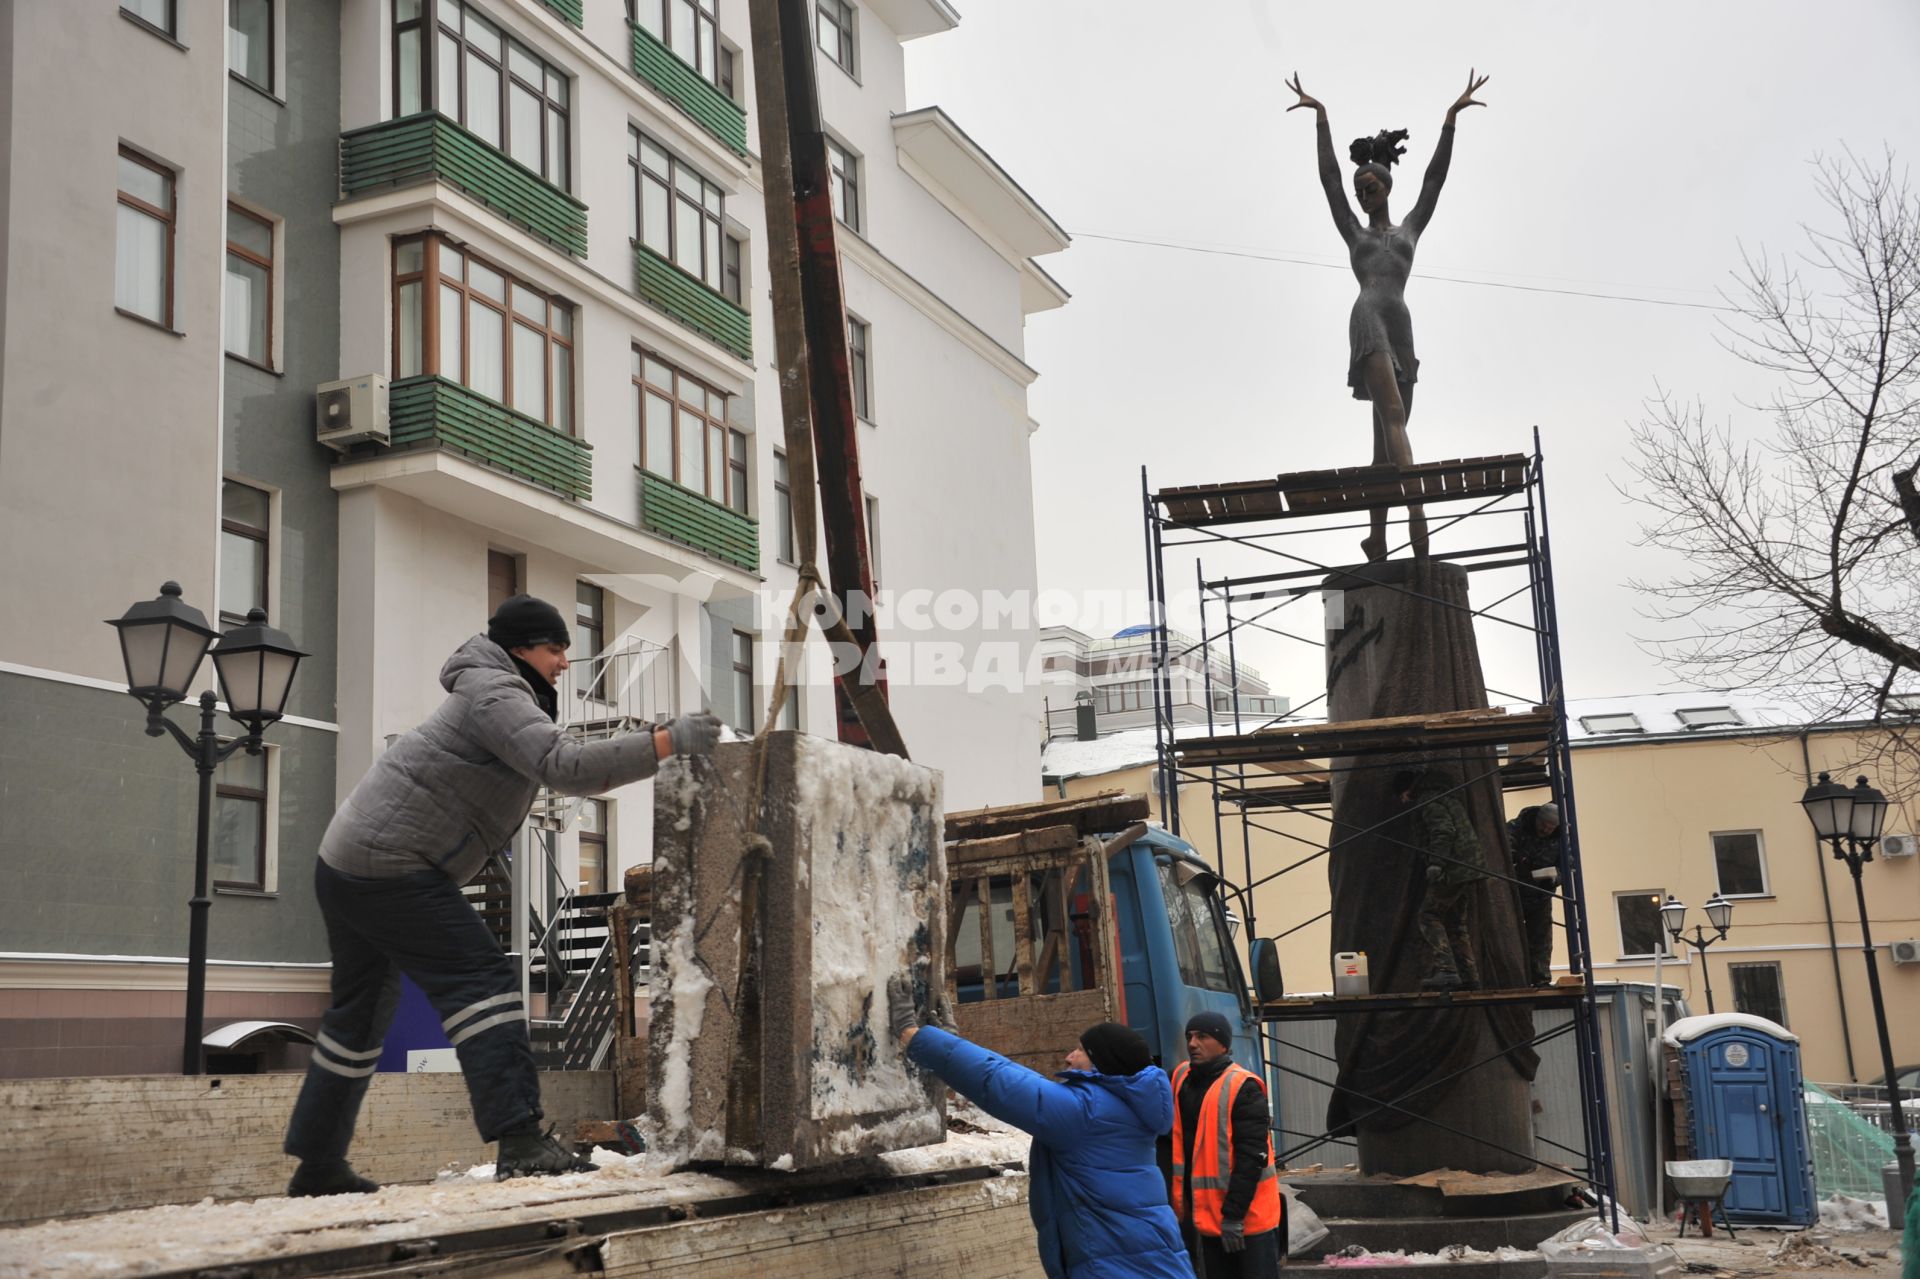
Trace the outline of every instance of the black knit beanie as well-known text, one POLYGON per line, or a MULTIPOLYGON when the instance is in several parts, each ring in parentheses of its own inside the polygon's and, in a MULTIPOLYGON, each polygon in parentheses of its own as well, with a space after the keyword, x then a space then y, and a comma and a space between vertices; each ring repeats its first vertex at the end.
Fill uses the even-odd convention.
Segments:
POLYGON ((1232 1041, 1232 1030, 1231 1025, 1225 1016, 1215 1011, 1204 1011, 1193 1016, 1188 1022, 1185 1029, 1187 1035, 1201 1034, 1213 1038, 1224 1048, 1230 1048, 1232 1041))
POLYGON ((570 632, 562 616, 553 605, 536 597, 523 594, 504 600, 488 622, 487 637, 505 649, 536 646, 547 643, 557 643, 564 647, 571 646, 570 632))
POLYGON ((1151 1065, 1151 1053, 1145 1039, 1125 1025, 1104 1021, 1091 1027, 1080 1036, 1080 1043, 1096 1070, 1102 1075, 1131 1076, 1151 1065))

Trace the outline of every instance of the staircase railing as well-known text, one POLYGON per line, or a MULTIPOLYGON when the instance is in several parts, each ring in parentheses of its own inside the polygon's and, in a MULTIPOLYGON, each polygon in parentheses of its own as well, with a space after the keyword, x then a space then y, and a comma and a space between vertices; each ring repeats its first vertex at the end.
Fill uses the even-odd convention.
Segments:
MULTIPOLYGON (((579 972, 580 958, 591 949, 588 939, 602 926, 585 911, 577 879, 563 873, 559 862, 560 836, 577 825, 586 797, 563 796, 542 788, 529 815, 529 848, 538 850, 529 869, 530 974, 538 973, 548 1001, 549 1016, 571 1024, 582 1003, 606 1002, 607 1036, 611 1036, 611 986, 604 997, 589 992, 596 973, 610 972, 610 937, 602 943, 584 975, 579 972)), ((559 723, 566 732, 582 740, 603 740, 628 734, 672 715, 674 674, 667 647, 631 637, 602 652, 573 662, 558 681, 559 723)))

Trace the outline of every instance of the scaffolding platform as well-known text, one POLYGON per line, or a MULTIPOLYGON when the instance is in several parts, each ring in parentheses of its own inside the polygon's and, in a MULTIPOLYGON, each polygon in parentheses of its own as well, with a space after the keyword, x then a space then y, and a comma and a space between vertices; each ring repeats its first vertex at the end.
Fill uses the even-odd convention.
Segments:
POLYGON ((1271 479, 1169 487, 1154 496, 1171 525, 1193 528, 1222 524, 1420 504, 1424 506, 1456 499, 1500 496, 1526 490, 1531 459, 1522 453, 1489 457, 1447 460, 1403 466, 1373 465, 1289 473, 1271 479))
POLYGON ((1517 1004, 1556 1006, 1572 1006, 1583 1000, 1588 990, 1584 980, 1549 986, 1511 989, 1402 992, 1344 996, 1336 995, 1291 996, 1263 1001, 1255 1006, 1261 1020, 1291 1020, 1392 1011, 1517 1004))
POLYGON ((1281 724, 1248 733, 1190 737, 1174 740, 1171 750, 1180 767, 1290 765, 1313 760, 1401 754, 1432 754, 1467 748, 1530 747, 1543 750, 1556 729, 1557 717, 1545 707, 1515 714, 1499 707, 1429 715, 1303 724, 1281 724))

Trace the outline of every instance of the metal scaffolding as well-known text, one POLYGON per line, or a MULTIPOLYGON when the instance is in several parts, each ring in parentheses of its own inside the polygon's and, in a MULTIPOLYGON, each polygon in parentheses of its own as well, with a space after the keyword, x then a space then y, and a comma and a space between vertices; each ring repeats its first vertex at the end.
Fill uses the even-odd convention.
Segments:
MULTIPOLYGON (((1488 869, 1488 881, 1555 898, 1573 981, 1546 988, 1253 999, 1263 1025, 1262 1052, 1275 1069, 1424 1123, 1457 1133, 1409 1106, 1418 1096, 1368 1097, 1327 1078, 1335 1059, 1285 1039, 1288 1023, 1408 1009, 1442 1009, 1468 1014, 1498 1004, 1565 1010, 1571 1017, 1526 1041, 1532 1048, 1570 1032, 1576 1039, 1584 1149, 1539 1139, 1569 1161, 1553 1164, 1529 1151, 1507 1151, 1538 1166, 1567 1169, 1611 1207, 1615 1191, 1552 575, 1543 462, 1536 430, 1532 454, 1286 474, 1269 479, 1154 489, 1141 469, 1149 595, 1153 606, 1152 662, 1156 752, 1155 788, 1163 823, 1180 834, 1180 785, 1202 782, 1210 793, 1217 869, 1252 938, 1258 936, 1253 890, 1306 870, 1362 835, 1377 837, 1398 815, 1336 841, 1332 835, 1332 792, 1335 773, 1394 767, 1408 758, 1471 749, 1493 752, 1491 769, 1462 781, 1457 791, 1494 779, 1503 791, 1549 788, 1561 811, 1561 876, 1556 889, 1488 869), (1253 631, 1321 649, 1323 670, 1329 640, 1320 620, 1288 625, 1286 610, 1319 598, 1355 569, 1351 541, 1380 507, 1396 512, 1388 527, 1404 538, 1408 505, 1426 508, 1432 559, 1454 564, 1499 593, 1489 604, 1464 606, 1476 634, 1519 634, 1531 648, 1537 686, 1519 693, 1488 688, 1490 708, 1381 720, 1330 722, 1303 714, 1326 701, 1324 693, 1271 720, 1242 716, 1238 687, 1240 637, 1253 631), (1169 639, 1167 558, 1194 547, 1200 639, 1176 654, 1169 639), (1175 733, 1175 674, 1191 685, 1196 671, 1208 713, 1205 736, 1175 733), (1201 553, 1243 562, 1271 556, 1273 572, 1207 574, 1201 553), (1274 814, 1293 814, 1327 826, 1317 840, 1272 824, 1274 814), (1300 852, 1256 866, 1255 831, 1300 852), (1277 1060, 1282 1045, 1322 1062, 1319 1074, 1277 1060), (1240 827, 1241 873, 1229 874, 1226 851, 1233 823, 1240 827), (1216 685, 1214 656, 1224 647, 1227 688, 1216 685)), ((1281 1163, 1349 1134, 1294 1131, 1304 1139, 1276 1150, 1281 1163)), ((1511 1047, 1414 1090, 1425 1091, 1505 1056, 1511 1047)), ((1329 919, 1328 910, 1286 924, 1275 941, 1329 919)), ((1417 594, 1407 587, 1348 576, 1348 583, 1417 594)))

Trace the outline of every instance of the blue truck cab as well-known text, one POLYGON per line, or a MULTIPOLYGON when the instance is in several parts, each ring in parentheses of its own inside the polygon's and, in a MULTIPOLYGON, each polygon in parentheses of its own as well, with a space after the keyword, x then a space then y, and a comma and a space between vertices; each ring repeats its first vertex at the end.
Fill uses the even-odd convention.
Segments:
MULTIPOLYGON (((1236 1029, 1236 1049, 1259 1044, 1257 1025, 1241 963, 1235 951, 1219 876, 1187 843, 1155 824, 1144 835, 1109 858, 1110 883, 1118 931, 1124 1021, 1146 1038, 1159 1063, 1169 1070, 1185 1058, 1185 1024, 1201 1011, 1221 1012, 1236 1029)), ((1253 1065, 1246 1052, 1236 1052, 1243 1064, 1253 1065)))
POLYGON ((1110 983, 1101 981, 1092 918, 1084 869, 1067 886, 1041 868, 1047 854, 1038 855, 1032 871, 1016 876, 1009 861, 999 860, 985 880, 963 869, 955 883, 950 958, 957 999, 963 1010, 994 1000, 996 1011, 989 1023, 962 1014, 963 1030, 971 1023, 993 1048, 1037 1066, 1053 1066, 1049 1054, 1071 1045, 1078 1028, 1057 1024, 1061 1017, 1089 1013, 1082 993, 1111 984, 1113 1017, 1143 1034, 1157 1063, 1170 1070, 1185 1058, 1184 1025, 1198 1011, 1219 1011, 1235 1029, 1235 1051, 1241 1063, 1260 1070, 1257 1024, 1240 958, 1236 952, 1219 875, 1186 842, 1151 823, 1129 842, 1114 831, 1098 837, 1106 845, 1112 973, 1110 983), (1018 920, 1025 918, 1031 938, 1024 960, 1033 976, 1027 992, 1037 1003, 1028 1014, 1015 1009, 1023 993, 1016 971, 1018 920), (989 939, 996 977, 983 977, 980 914, 983 893, 990 904, 989 939), (1062 993, 1073 996, 1074 1013, 1039 1007, 1062 993), (1029 891, 1016 894, 1015 879, 1026 879, 1029 891))

